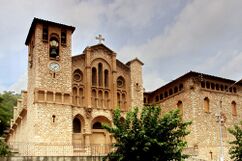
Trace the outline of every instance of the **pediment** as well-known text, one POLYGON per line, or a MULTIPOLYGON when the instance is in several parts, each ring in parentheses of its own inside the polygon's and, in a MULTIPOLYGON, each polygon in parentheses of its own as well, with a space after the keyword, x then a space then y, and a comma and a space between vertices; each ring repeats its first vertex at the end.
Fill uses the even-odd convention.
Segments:
POLYGON ((91 52, 99 51, 103 51, 104 53, 111 54, 111 55, 115 54, 115 52, 103 44, 101 43, 96 45, 95 45, 85 48, 84 52, 84 54, 86 50, 91 50, 91 52))

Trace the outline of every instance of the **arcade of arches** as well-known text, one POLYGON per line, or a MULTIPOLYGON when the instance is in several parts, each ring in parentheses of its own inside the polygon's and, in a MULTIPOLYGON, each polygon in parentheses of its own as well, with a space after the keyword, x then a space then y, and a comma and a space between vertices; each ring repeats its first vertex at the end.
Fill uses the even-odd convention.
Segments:
MULTIPOLYGON (((98 116, 93 119, 92 120, 90 126, 89 124, 89 128, 91 128, 91 145, 96 145, 100 144, 105 145, 110 145, 111 142, 112 144, 112 138, 110 134, 105 130, 102 128, 102 124, 106 124, 111 126, 111 121, 107 118, 103 116, 98 116)), ((73 144, 76 145, 85 145, 85 137, 90 137, 86 135, 85 134, 86 129, 84 128, 85 126, 85 122, 83 118, 84 117, 79 114, 77 114, 73 119, 72 123, 73 129, 73 144)))

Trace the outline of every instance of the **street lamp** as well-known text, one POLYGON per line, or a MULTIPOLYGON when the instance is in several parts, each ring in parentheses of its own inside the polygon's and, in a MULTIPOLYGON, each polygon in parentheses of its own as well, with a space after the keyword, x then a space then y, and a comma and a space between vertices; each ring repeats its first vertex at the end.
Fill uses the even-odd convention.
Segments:
MULTIPOLYGON (((220 157, 219 155, 220 161, 224 161, 224 154, 223 139, 222 128, 222 124, 224 121, 224 119, 221 114, 222 114, 222 99, 224 96, 223 94, 220 99, 220 107, 218 113, 216 114, 215 115, 217 119, 217 122, 219 122, 220 140, 220 157)), ((225 90, 225 93, 229 91, 228 90, 234 86, 235 84, 239 83, 242 79, 240 80, 235 82, 231 85, 225 90)))

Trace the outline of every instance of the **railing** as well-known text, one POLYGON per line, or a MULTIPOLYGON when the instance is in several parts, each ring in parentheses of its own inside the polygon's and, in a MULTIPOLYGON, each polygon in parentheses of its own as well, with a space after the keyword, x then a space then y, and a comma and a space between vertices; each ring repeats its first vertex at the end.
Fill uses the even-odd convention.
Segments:
POLYGON ((15 153, 21 156, 104 156, 108 154, 110 152, 114 150, 112 145, 110 144, 102 144, 104 145, 98 144, 85 145, 83 144, 76 144, 56 143, 27 143, 16 142, 12 143, 9 143, 9 146, 13 153, 15 153))

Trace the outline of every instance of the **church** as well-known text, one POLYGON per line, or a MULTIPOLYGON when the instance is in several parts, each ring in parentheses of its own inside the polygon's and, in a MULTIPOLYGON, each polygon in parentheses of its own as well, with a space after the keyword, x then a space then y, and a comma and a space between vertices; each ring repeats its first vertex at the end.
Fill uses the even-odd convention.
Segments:
POLYGON ((125 118, 125 114, 133 107, 141 107, 144 105, 161 105, 163 113, 179 107, 183 120, 191 120, 193 123, 189 128, 191 132, 186 138, 189 146, 185 149, 185 153, 189 154, 194 158, 206 160, 217 160, 222 155, 229 161, 228 150, 229 146, 228 141, 234 138, 227 131, 228 128, 242 119, 242 83, 228 79, 191 71, 152 92, 145 92, 143 87, 142 72, 143 62, 137 58, 124 63, 115 58, 117 54, 101 42, 102 38, 99 34, 97 38, 101 41, 97 45, 86 47, 80 55, 72 56, 71 41, 75 27, 36 18, 34 18, 28 33, 25 43, 28 47, 28 83, 27 90, 22 92, 16 107, 14 107, 14 113, 9 132, 6 139, 9 146, 23 156, 96 156, 105 155, 112 150, 111 144, 115 142, 113 136, 101 127, 101 123, 112 125, 113 110, 118 107, 120 108, 122 117, 125 118))

